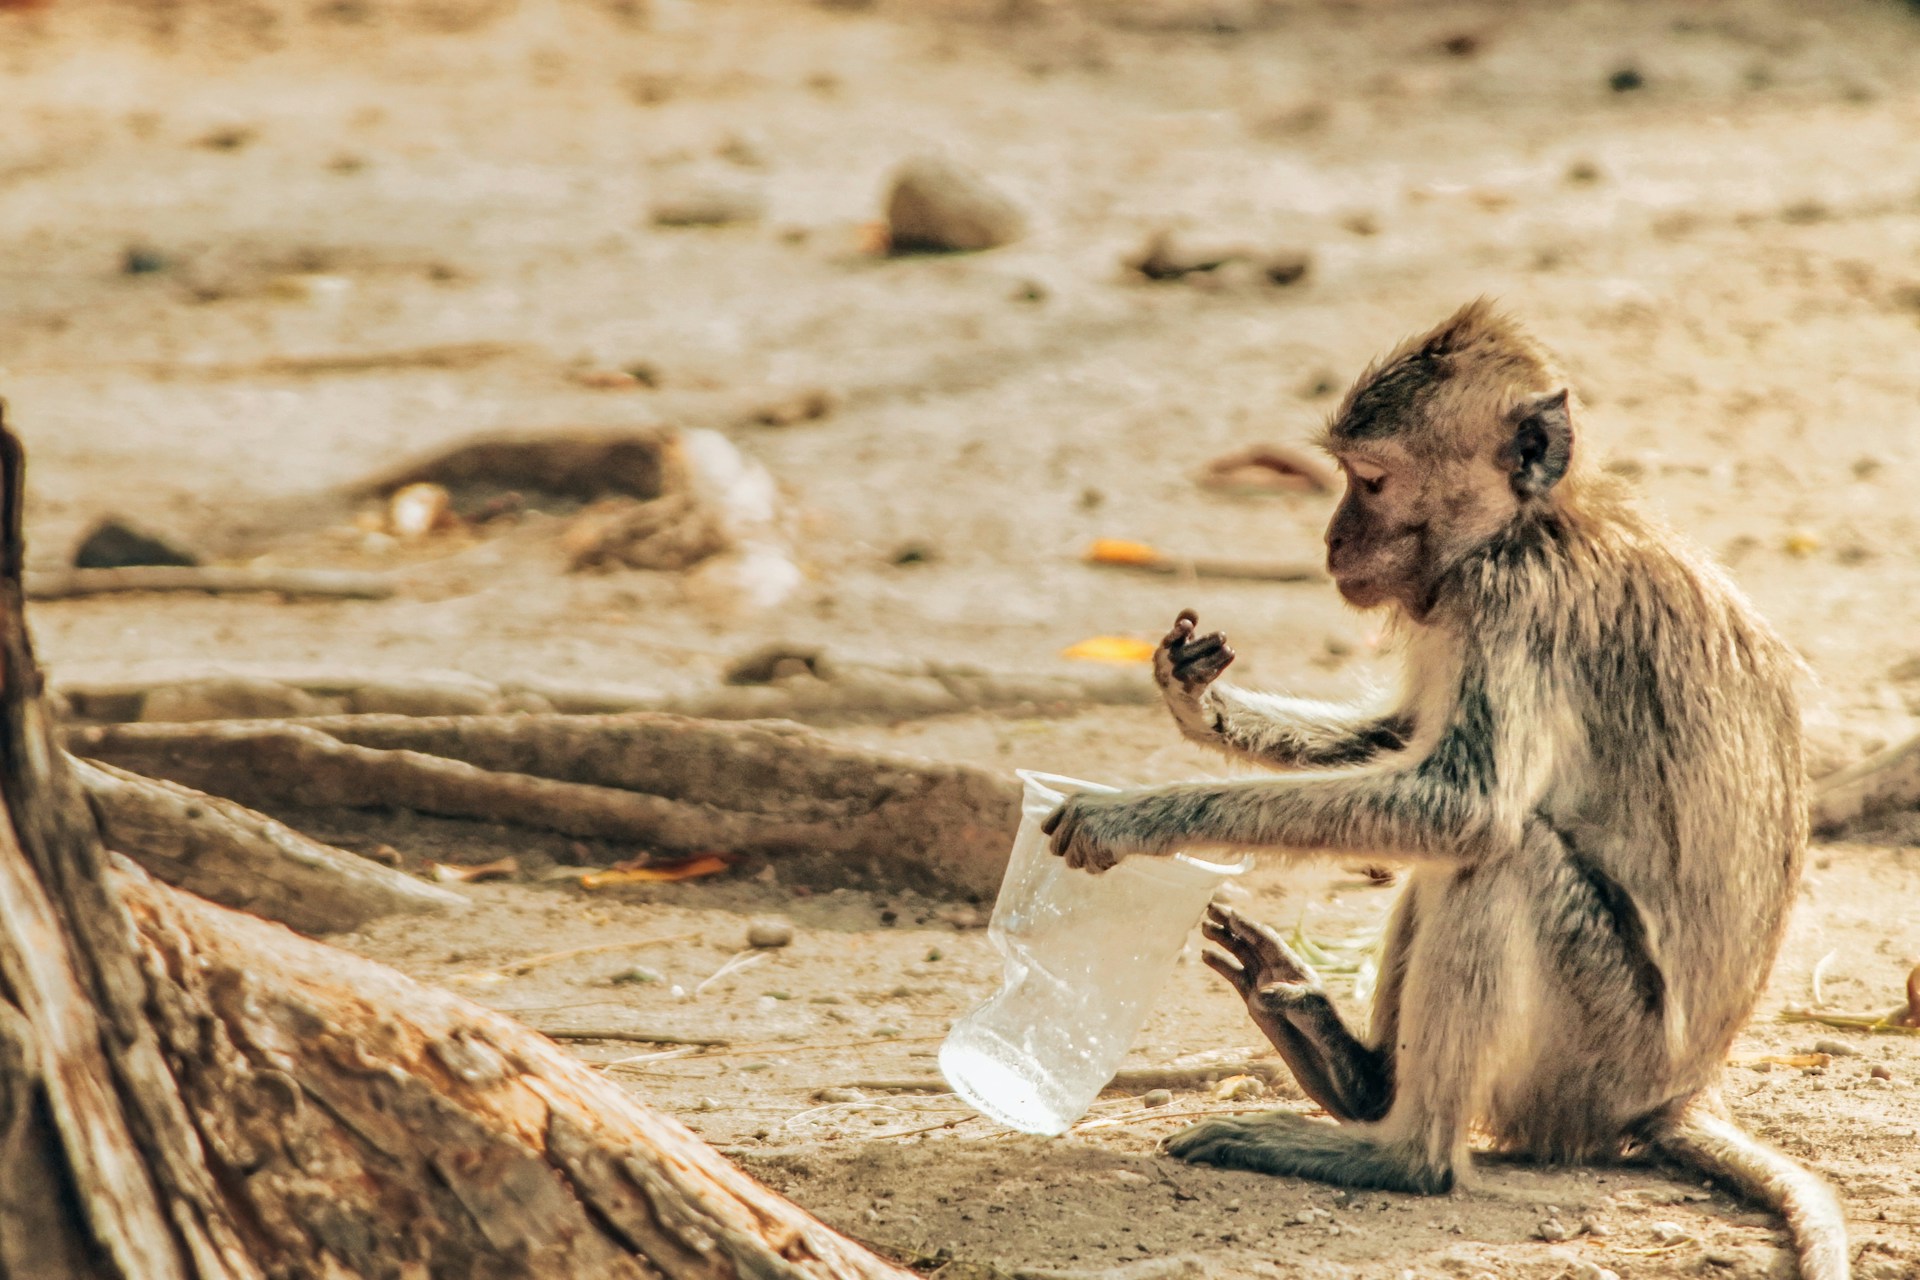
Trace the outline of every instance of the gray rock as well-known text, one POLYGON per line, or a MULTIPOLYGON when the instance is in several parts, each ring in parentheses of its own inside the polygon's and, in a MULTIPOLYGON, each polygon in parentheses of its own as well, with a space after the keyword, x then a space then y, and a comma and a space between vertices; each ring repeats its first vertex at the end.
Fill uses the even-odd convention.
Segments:
POLYGON ((941 157, 917 157, 906 162, 895 173, 887 199, 886 216, 892 253, 978 251, 1010 243, 1025 233, 1026 219, 1017 206, 978 176, 941 157))
POLYGON ((775 916, 753 918, 749 923, 747 934, 748 946, 769 949, 789 946, 793 940, 795 933, 794 925, 784 917, 775 916))
POLYGON ((119 517, 109 516, 100 520, 82 537, 73 554, 73 567, 84 569, 115 568, 137 566, 194 566, 202 562, 199 556, 176 540, 119 517))
POLYGON ((649 207, 649 219, 655 226, 668 227, 720 226, 758 221, 765 213, 765 201, 757 192, 735 186, 717 185, 691 185, 662 192, 649 207))

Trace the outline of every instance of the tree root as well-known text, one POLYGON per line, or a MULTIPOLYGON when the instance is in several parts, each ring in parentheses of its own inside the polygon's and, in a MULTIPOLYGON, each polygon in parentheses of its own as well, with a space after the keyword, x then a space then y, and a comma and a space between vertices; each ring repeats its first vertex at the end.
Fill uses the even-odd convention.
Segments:
POLYGON ((1920 805, 1920 737, 1889 748, 1817 782, 1812 805, 1812 824, 1816 834, 1831 838, 1863 827, 1894 812, 1920 805))
POLYGON ((386 575, 342 570, 268 569, 212 566, 136 566, 107 569, 78 569, 30 573, 24 578, 28 598, 42 600, 63 599, 114 593, 147 592, 196 592, 216 594, 267 593, 295 597, 325 597, 355 599, 384 599, 394 594, 394 586, 386 575))
POLYGON ((661 853, 818 854, 861 860, 877 875, 990 896, 997 888, 1018 819, 1019 789, 1011 780, 985 771, 835 744, 799 726, 770 723, 712 723, 662 713, 617 716, 323 717, 301 720, 100 726, 71 730, 66 744, 73 753, 259 807, 399 809, 643 845, 661 853))
POLYGON ((311 707, 310 715, 328 712, 445 715, 497 714, 514 711, 595 714, 650 711, 721 720, 784 719, 815 723, 901 719, 986 710, 1062 714, 1091 705, 1151 705, 1159 696, 1144 671, 1122 670, 1085 674, 1006 675, 957 664, 875 665, 838 660, 814 647, 781 645, 741 659, 723 686, 689 692, 665 693, 628 686, 526 681, 496 684, 451 671, 393 675, 373 672, 195 675, 155 680, 56 680, 53 687, 75 718, 93 722, 254 717, 263 714, 296 714, 294 707, 311 707))
POLYGON ((221 904, 275 920, 306 933, 345 932, 388 914, 442 911, 466 907, 464 897, 315 840, 243 806, 169 782, 142 777, 99 762, 75 761, 72 765, 100 822, 105 844, 140 863, 160 879, 221 904))

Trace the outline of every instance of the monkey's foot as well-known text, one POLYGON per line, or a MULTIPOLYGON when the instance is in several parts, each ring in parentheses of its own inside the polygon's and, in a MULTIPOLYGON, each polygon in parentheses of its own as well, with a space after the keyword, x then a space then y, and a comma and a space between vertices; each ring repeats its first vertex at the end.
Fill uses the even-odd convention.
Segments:
POLYGON ((1408 1149, 1380 1143, 1341 1127, 1311 1120, 1290 1111, 1274 1111, 1251 1116, 1209 1120, 1172 1135, 1164 1145, 1169 1153, 1188 1162, 1281 1175, 1298 1176, 1341 1186, 1430 1194, 1442 1192, 1452 1186, 1452 1170, 1434 1167, 1408 1149))

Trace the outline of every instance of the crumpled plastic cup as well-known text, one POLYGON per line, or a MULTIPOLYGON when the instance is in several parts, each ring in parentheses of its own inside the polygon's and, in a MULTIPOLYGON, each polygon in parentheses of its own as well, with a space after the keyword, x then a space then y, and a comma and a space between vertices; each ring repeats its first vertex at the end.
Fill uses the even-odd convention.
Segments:
POLYGON ((1040 824, 1068 794, 1113 791, 1111 787, 1022 770, 1025 789, 1021 823, 989 925, 989 936, 1006 961, 1003 985, 995 995, 956 1022, 938 1054, 940 1069, 955 1093, 982 1114, 1022 1132, 1056 1136, 1080 1118, 1115 1074, 1190 933, 1221 883, 1250 866, 1248 857, 1233 865, 1212 864, 1180 853, 1169 857, 1129 857, 1101 875, 1075 870, 1050 853, 1040 824))

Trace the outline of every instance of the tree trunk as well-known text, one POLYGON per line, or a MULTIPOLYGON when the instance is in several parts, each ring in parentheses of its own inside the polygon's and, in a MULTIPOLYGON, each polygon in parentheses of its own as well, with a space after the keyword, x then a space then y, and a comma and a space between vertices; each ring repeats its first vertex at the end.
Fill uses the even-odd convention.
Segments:
POLYGON ((111 866, 72 768, 52 740, 23 618, 20 445, 0 426, 0 998, 0 1276, 52 1280, 202 1280, 267 1276, 471 1280, 513 1277, 902 1277, 906 1274, 829 1230, 742 1174, 676 1122, 658 1115, 524 1027, 390 970, 158 884, 130 864, 111 866))

